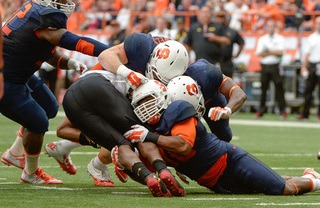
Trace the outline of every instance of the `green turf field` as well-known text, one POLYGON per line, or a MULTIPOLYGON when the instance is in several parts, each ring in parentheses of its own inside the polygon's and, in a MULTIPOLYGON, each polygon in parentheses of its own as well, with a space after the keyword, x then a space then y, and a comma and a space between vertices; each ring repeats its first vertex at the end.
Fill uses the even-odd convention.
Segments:
MULTIPOLYGON (((92 207, 129 208, 140 207, 181 207, 185 208, 206 207, 320 207, 320 191, 298 196, 281 196, 249 195, 219 195, 209 191, 193 182, 189 185, 183 184, 188 194, 184 197, 178 198, 154 198, 146 187, 130 180, 126 183, 121 183, 115 176, 112 165, 108 166, 116 186, 115 188, 108 188, 94 187, 92 178, 86 172, 86 166, 99 150, 88 147, 82 147, 74 150, 71 156, 78 170, 77 174, 72 176, 64 173, 55 160, 42 153, 40 160, 41 167, 49 174, 64 181, 64 185, 42 185, 20 184, 20 175, 22 171, 14 167, 10 167, 0 164, 0 208, 7 208, 28 207, 32 208, 45 207, 92 207)), ((253 119, 253 114, 238 113, 233 115, 231 121, 234 137, 232 142, 253 154, 277 171, 281 175, 301 176, 306 167, 311 167, 320 172, 320 163, 317 159, 316 155, 320 145, 320 123, 316 123, 316 117, 312 116, 308 122, 294 121, 295 115, 290 115, 286 121, 280 121, 278 115, 265 115, 263 119, 253 119)), ((1 115, 0 120, 0 154, 10 147, 15 139, 19 126, 1 115)), ((45 137, 45 144, 59 139, 55 135, 55 129, 64 116, 62 112, 50 122, 50 130, 45 137)))

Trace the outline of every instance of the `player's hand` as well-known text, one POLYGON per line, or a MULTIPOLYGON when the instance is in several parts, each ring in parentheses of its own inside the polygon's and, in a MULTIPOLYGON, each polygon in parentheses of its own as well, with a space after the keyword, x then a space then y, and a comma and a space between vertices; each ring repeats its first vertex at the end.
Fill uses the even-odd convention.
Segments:
POLYGON ((79 61, 74 59, 70 58, 67 63, 68 69, 74 69, 77 73, 81 74, 85 71, 87 70, 87 66, 79 61))
POLYGON ((135 143, 144 142, 149 132, 149 130, 143 126, 139 125, 134 125, 131 130, 127 131, 124 135, 124 136, 126 139, 131 141, 131 143, 135 143))
POLYGON ((137 72, 135 72, 131 70, 123 65, 122 65, 118 68, 117 73, 118 74, 124 77, 128 85, 134 90, 140 85, 147 82, 148 80, 145 76, 137 72))
POLYGON ((208 117, 212 120, 217 121, 221 119, 225 119, 229 118, 229 117, 232 113, 231 109, 228 107, 223 107, 225 108, 219 107, 214 107, 209 110, 208 117))
POLYGON ((111 151, 111 158, 114 165, 122 167, 121 166, 119 162, 119 159, 118 146, 115 146, 111 151))

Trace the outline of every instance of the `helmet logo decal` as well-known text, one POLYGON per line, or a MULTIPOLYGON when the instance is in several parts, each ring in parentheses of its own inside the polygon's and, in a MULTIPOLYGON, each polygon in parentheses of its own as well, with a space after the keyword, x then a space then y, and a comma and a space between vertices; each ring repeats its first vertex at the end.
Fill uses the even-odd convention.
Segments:
POLYGON ((193 83, 194 84, 188 85, 186 87, 187 91, 190 96, 197 95, 199 94, 197 86, 193 83))
POLYGON ((154 82, 159 85, 160 89, 165 92, 167 91, 166 87, 160 82, 156 80, 154 82))
POLYGON ((167 48, 161 48, 157 51, 157 55, 158 59, 167 59, 170 53, 170 50, 167 48))

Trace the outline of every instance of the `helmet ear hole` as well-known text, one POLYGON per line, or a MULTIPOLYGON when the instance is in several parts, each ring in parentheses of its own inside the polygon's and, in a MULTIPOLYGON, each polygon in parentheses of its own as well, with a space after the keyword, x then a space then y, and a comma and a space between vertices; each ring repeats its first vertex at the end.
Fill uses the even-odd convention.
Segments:
POLYGON ((188 102, 193 105, 198 114, 199 117, 202 117, 205 112, 204 98, 199 86, 195 80, 188 76, 179 76, 174 78, 168 83, 167 87, 168 93, 170 96, 172 102, 176 100, 184 100, 188 102))

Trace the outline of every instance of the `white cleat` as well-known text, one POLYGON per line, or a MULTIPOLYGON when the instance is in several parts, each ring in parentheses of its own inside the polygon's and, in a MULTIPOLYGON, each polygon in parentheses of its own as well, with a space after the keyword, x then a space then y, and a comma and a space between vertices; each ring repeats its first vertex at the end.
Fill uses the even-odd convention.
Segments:
POLYGON ((45 173, 42 169, 43 168, 38 167, 38 168, 34 174, 28 175, 24 169, 21 175, 21 179, 20 177, 22 183, 40 184, 63 184, 63 181, 57 179, 45 173))
POLYGON ((108 168, 108 167, 106 164, 104 168, 100 168, 100 169, 96 167, 93 163, 94 163, 94 157, 89 164, 88 163, 87 170, 92 177, 94 181, 94 185, 96 186, 105 187, 115 187, 115 186, 112 180, 111 180, 108 168))
POLYGON ((320 179, 320 174, 313 169, 311 168, 306 168, 303 174, 304 176, 307 175, 312 175, 314 179, 320 179))
POLYGON ((61 148, 61 147, 58 142, 51 142, 53 143, 46 144, 45 149, 47 155, 48 153, 49 157, 52 157, 57 160, 57 161, 63 170, 72 175, 76 174, 77 170, 77 169, 73 163, 69 154, 63 154, 59 152, 59 148, 61 148))
POLYGON ((10 149, 7 149, 3 154, 1 158, 1 162, 8 166, 10 166, 12 165, 19 168, 23 170, 25 166, 25 154, 22 155, 24 156, 15 156, 11 154, 10 149))

